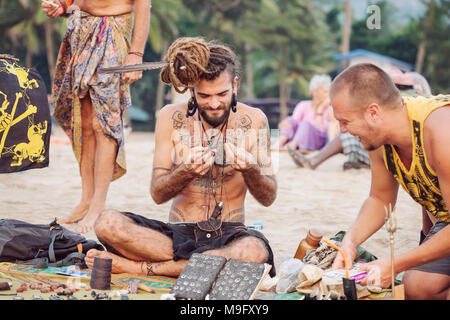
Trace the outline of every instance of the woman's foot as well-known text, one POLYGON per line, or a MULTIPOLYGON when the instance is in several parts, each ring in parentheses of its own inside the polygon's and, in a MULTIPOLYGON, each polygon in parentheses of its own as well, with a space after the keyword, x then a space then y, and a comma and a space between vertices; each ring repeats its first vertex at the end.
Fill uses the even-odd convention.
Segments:
POLYGON ((57 219, 57 223, 60 224, 71 224, 76 223, 81 220, 85 217, 89 209, 89 204, 81 203, 75 207, 69 215, 57 219))
POLYGON ((94 224, 101 211, 95 212, 94 212, 90 209, 83 218, 78 223, 76 230, 79 233, 86 233, 93 229, 94 224))

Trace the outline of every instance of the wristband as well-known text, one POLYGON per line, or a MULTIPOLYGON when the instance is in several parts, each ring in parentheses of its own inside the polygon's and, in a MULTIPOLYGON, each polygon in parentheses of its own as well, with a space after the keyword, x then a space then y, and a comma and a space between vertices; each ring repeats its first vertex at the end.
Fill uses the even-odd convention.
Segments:
POLYGON ((59 16, 64 16, 66 12, 66 8, 64 3, 61 1, 59 1, 60 6, 63 10, 62 14, 59 16))

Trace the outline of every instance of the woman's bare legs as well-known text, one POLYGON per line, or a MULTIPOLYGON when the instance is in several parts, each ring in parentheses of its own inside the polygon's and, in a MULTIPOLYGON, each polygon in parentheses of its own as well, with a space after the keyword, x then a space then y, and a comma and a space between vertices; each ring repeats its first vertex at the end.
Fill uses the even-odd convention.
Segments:
POLYGON ((112 178, 117 151, 117 143, 103 133, 102 127, 99 121, 89 96, 81 100, 82 128, 82 149, 80 163, 80 171, 82 182, 82 193, 80 203, 67 217, 58 220, 59 223, 74 223, 78 221, 77 232, 84 233, 92 229, 95 221, 98 216, 105 208, 105 204, 110 183, 112 178))
POLYGON ((81 198, 80 202, 72 211, 68 216, 58 219, 58 223, 63 224, 68 224, 75 223, 83 219, 87 212, 94 192, 94 175, 95 157, 96 143, 95 134, 92 125, 92 119, 94 115, 92 104, 88 97, 81 100, 82 136, 82 142, 80 160, 81 192, 81 198))

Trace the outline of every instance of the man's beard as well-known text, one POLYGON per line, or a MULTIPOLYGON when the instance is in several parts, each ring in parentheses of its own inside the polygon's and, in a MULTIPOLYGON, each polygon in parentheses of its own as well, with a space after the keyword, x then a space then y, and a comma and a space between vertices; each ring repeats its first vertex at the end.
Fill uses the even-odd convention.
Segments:
POLYGON ((221 106, 219 109, 224 111, 223 115, 217 118, 208 116, 207 112, 205 111, 208 111, 208 108, 202 109, 202 107, 199 107, 199 113, 202 118, 210 125, 214 128, 220 125, 225 121, 226 121, 230 113, 231 107, 231 105, 227 106, 221 106))

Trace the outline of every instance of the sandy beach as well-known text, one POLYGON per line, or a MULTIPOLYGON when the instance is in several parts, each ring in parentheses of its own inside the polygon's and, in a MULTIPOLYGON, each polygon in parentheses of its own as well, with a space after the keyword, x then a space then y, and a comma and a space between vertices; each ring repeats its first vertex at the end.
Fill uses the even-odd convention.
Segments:
MULTIPOLYGON (((286 152, 273 154, 277 177, 278 187, 277 200, 269 207, 262 207, 249 193, 246 198, 246 224, 250 225, 256 221, 262 221, 264 225, 263 232, 270 242, 275 256, 276 265, 293 256, 301 239, 306 235, 308 229, 315 226, 322 228, 326 237, 331 237, 339 231, 346 230, 354 220, 361 205, 367 196, 370 188, 370 169, 342 171, 345 155, 338 155, 328 160, 314 171, 297 167, 286 152)), ((50 164, 48 168, 31 170, 12 174, 0 174, 1 213, 0 218, 12 218, 34 223, 49 223, 55 218, 68 214, 79 201, 81 192, 81 185, 78 166, 70 145, 52 143, 50 149, 50 164)), ((150 218, 167 221, 170 202, 159 205, 155 204, 149 194, 149 190, 154 149, 154 133, 133 132, 126 138, 127 174, 111 184, 107 202, 107 208, 133 212, 150 218)), ((417 246, 421 227, 421 208, 400 188, 397 205, 398 230, 395 235, 395 254, 407 252, 417 246)), ((380 258, 389 256, 389 236, 384 227, 363 244, 364 248, 380 258)), ((84 235, 90 239, 96 239, 95 233, 91 231, 84 235)), ((64 134, 56 130, 56 136, 65 139, 64 134)), ((75 225, 66 225, 70 230, 75 230, 75 225)))

